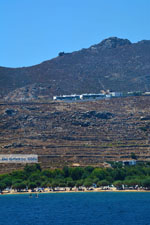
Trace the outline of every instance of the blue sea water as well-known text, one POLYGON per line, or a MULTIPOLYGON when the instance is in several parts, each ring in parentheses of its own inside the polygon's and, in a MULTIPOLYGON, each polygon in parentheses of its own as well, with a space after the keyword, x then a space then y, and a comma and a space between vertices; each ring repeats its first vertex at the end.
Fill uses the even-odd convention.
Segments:
POLYGON ((150 193, 114 193, 110 192, 108 193, 65 193, 39 194, 39 198, 36 198, 34 193, 31 199, 28 194, 18 195, 0 195, 0 225, 150 225, 150 193))

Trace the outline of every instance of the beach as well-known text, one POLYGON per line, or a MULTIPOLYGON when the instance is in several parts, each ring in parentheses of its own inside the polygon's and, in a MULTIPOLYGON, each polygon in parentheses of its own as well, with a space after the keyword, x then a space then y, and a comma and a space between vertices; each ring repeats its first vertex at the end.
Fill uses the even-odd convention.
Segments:
POLYGON ((38 191, 39 190, 31 191, 33 190, 23 191, 18 191, 14 190, 8 191, 4 191, 0 194, 3 195, 24 194, 46 194, 63 193, 82 193, 103 192, 107 193, 108 192, 150 192, 150 190, 142 189, 124 189, 120 190, 116 188, 105 189, 99 188, 95 188, 92 190, 86 189, 86 188, 83 190, 79 190, 76 188, 71 189, 73 190, 69 190, 69 188, 65 190, 60 189, 54 190, 49 190, 47 187, 46 189, 38 191))

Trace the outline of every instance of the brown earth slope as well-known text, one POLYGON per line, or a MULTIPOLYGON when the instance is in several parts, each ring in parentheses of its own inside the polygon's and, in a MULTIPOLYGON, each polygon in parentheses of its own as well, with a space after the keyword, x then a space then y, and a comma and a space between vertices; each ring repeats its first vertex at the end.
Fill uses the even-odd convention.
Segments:
MULTIPOLYGON (((142 96, 140 97, 117 98, 115 99, 86 102, 74 103, 52 102, 48 104, 45 103, 7 104, 0 103, 0 154, 17 153, 21 153, 25 154, 34 153, 39 155, 39 160, 43 167, 61 167, 64 165, 73 165, 74 163, 78 163, 82 166, 89 165, 100 165, 104 162, 131 159, 131 153, 133 152, 137 155, 139 160, 150 160, 150 139, 149 135, 150 129, 150 96, 142 96)), ((20 165, 4 165, 0 164, 0 172, 23 167, 20 165)))

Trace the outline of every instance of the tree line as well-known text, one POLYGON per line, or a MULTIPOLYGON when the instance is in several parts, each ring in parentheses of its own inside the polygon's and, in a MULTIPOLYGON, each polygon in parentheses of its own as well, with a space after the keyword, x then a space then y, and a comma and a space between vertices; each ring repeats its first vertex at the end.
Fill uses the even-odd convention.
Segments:
POLYGON ((49 187, 53 188, 58 187, 69 187, 71 188, 75 186, 78 187, 82 186, 89 187, 95 185, 98 187, 113 185, 118 188, 122 186, 122 184, 128 187, 135 187, 137 186, 149 189, 150 187, 150 163, 144 163, 133 166, 128 166, 122 167, 121 163, 112 163, 112 168, 95 168, 91 166, 83 167, 85 168, 79 167, 68 167, 66 166, 62 169, 41 169, 39 164, 30 165, 26 165, 23 170, 17 170, 10 173, 0 175, 0 189, 1 191, 7 188, 11 188, 16 189, 19 191, 26 188, 31 189, 38 187, 43 187, 41 188, 49 187))

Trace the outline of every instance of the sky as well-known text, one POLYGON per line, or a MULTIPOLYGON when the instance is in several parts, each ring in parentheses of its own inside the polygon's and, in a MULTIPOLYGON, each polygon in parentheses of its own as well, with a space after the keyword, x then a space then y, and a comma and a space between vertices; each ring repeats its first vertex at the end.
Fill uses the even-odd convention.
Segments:
POLYGON ((126 38, 133 42, 137 42, 141 40, 150 40, 149 21, 150 23, 150 0, 0 0, 0 66, 11 67, 19 67, 35 65, 58 56, 59 52, 70 52, 77 51, 83 48, 87 48, 95 44, 99 43, 106 38, 115 36, 121 38, 126 38))

